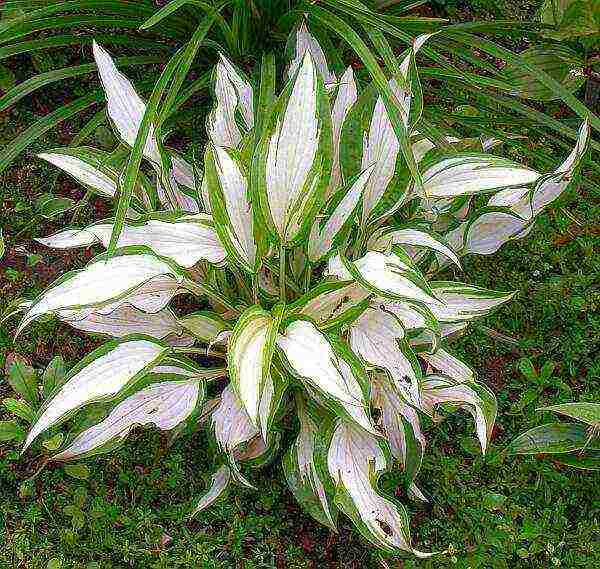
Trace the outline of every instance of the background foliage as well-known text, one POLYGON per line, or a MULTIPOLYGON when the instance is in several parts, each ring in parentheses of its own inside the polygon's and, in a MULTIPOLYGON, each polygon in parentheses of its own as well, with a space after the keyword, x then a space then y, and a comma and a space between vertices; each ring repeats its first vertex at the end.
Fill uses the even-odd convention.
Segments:
MULTIPOLYGON (((481 331, 461 340, 460 348, 485 382, 497 392, 500 409, 492 450, 482 458, 468 419, 458 415, 431 432, 432 441, 420 477, 421 487, 432 497, 429 505, 411 505, 414 543, 430 550, 452 546, 455 554, 430 561, 383 559, 344 524, 338 536, 311 522, 288 495, 280 468, 269 469, 258 481, 259 493, 236 490, 193 522, 183 520, 192 497, 200 493, 211 470, 204 437, 176 445, 167 452, 159 434, 139 433, 118 453, 90 463, 90 473, 46 470, 31 482, 23 483, 40 465, 20 461, 17 451, 0 445, 0 568, 189 567, 223 568, 378 567, 544 567, 593 568, 600 563, 600 476, 556 465, 550 458, 507 457, 502 450, 517 433, 551 418, 535 412, 537 406, 573 400, 600 401, 600 289, 600 193, 593 186, 566 193, 539 220, 531 238, 505 246, 493 259, 466 259, 465 273, 478 285, 501 290, 519 289, 518 298, 485 322, 518 341, 495 341, 481 331), (538 372, 547 361, 555 364, 552 374, 538 372)), ((8 247, 0 269, 0 311, 18 294, 38 292, 60 272, 91 258, 89 250, 66 255, 35 247, 29 238, 62 228, 68 218, 54 221, 45 194, 69 196, 77 202, 83 195, 74 183, 40 161, 26 156, 1 177, 2 223, 8 247)), ((34 367, 44 368, 53 353, 61 353, 70 366, 92 347, 90 339, 52 321, 37 324, 13 346, 8 332, 0 329, 0 364, 13 351, 29 356, 34 367)), ((65 103, 62 90, 49 88, 21 101, 14 111, 0 115, 0 147, 24 126, 45 114, 52 103, 65 103)), ((468 11, 460 1, 437 2, 436 12, 454 19, 529 16, 538 5, 530 0, 503 3, 476 0, 468 11)), ((56 50, 32 64, 46 71, 80 56, 79 51, 56 50)), ((68 126, 39 144, 39 148, 68 143, 76 127, 68 126)), ((93 77, 70 84, 70 97, 84 96, 98 82, 93 77)), ((80 220, 107 216, 101 201, 79 212, 80 220)), ((20 81, 31 74, 30 58, 24 57, 10 70, 20 81)), ((104 126, 93 132, 97 145, 114 146, 113 134, 104 126)), ((583 58, 594 52, 589 38, 575 38, 572 46, 583 58)), ((201 107, 189 110, 198 131, 202 128, 201 107)), ((544 109, 560 117, 565 112, 559 104, 549 103, 544 109)), ((0 398, 10 396, 7 382, 1 381, 0 398)), ((392 476, 383 481, 389 490, 396 486, 392 476)), ((543 146, 546 141, 533 137, 531 145, 543 146)), ((583 168, 583 177, 592 177, 591 170, 583 168)))

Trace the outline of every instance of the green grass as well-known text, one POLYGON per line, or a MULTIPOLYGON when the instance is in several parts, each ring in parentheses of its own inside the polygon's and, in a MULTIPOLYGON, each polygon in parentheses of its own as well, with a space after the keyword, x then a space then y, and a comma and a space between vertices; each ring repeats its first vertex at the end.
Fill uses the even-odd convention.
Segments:
MULTIPOLYGON (((335 568, 352 569, 375 568, 594 568, 600 566, 600 475, 561 467, 548 458, 506 457, 502 450, 515 435, 550 418, 534 411, 538 406, 572 400, 600 401, 600 196, 572 188, 540 218, 533 233, 525 240, 505 246, 495 257, 468 259, 464 278, 475 284, 501 290, 519 290, 516 300, 486 321, 486 325, 518 339, 518 346, 495 341, 478 330, 460 341, 457 348, 499 396, 499 416, 491 450, 485 458, 479 454, 470 417, 457 413, 441 424, 428 427, 428 451, 418 483, 430 498, 430 504, 407 503, 411 515, 415 545, 424 550, 450 549, 453 553, 426 561, 383 556, 360 539, 347 521, 342 521, 338 535, 319 526, 301 512, 288 491, 279 465, 255 472, 257 492, 236 489, 192 522, 185 519, 191 500, 202 492, 213 467, 204 434, 181 439, 166 453, 166 439, 154 432, 135 432, 120 451, 88 463, 92 473, 87 480, 75 480, 59 468, 46 468, 32 483, 25 482, 40 466, 6 444, 0 447, 0 569, 61 567, 68 568, 335 568), (555 362, 555 372, 546 382, 534 385, 517 370, 521 358, 529 358, 538 369, 547 361, 555 362)), ((30 156, 23 159, 0 179, 2 222, 8 251, 0 270, 0 311, 17 295, 34 293, 53 280, 57 270, 83 264, 88 254, 60 255, 33 245, 31 238, 65 226, 68 216, 49 223, 35 215, 35 198, 47 192, 79 198, 83 193, 67 179, 30 156)), ((0 331, 0 365, 10 351, 28 357, 36 367, 43 367, 54 353, 61 353, 71 366, 90 348, 90 340, 55 322, 34 325, 13 344, 13 324, 0 331)), ((40 112, 41 97, 0 118, 0 146, 40 112)), ((66 126, 62 136, 47 137, 47 145, 67 142, 70 134, 66 126)), ((494 3, 481 0, 474 6, 486 15, 493 13, 494 3)), ((392 493, 398 485, 399 475, 388 475, 383 484, 392 493)), ((15 69, 20 79, 27 75, 26 59, 15 69)), ((0 379, 0 398, 9 395, 8 383, 0 379)), ((101 130, 95 137, 109 145, 111 135, 101 130)), ((460 9, 459 2, 446 2, 448 11, 460 9)), ((86 84, 73 87, 85 94, 86 84)))

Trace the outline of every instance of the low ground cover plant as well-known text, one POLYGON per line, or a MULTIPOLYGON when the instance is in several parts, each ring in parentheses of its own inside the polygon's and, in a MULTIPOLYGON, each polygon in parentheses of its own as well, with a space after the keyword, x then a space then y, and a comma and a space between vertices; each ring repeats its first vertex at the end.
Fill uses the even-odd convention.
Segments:
POLYGON ((347 515, 363 535, 378 547, 428 555, 412 546, 405 506, 380 491, 377 478, 395 466, 405 470, 405 495, 426 500, 417 479, 426 443, 425 430, 445 413, 462 408, 471 414, 483 453, 487 449, 496 415, 495 395, 450 348, 452 338, 467 331, 472 322, 512 299, 514 291, 492 291, 439 277, 450 265, 460 269, 462 255, 495 253, 505 242, 528 235, 538 214, 567 188, 587 147, 588 122, 580 124, 577 143, 563 163, 544 173, 494 154, 501 147, 494 137, 459 139, 431 126, 421 133, 424 103, 416 57, 431 36, 419 36, 393 67, 392 78, 359 91, 352 68, 338 74, 330 70, 324 52, 303 23, 293 34, 293 57, 285 71, 280 95, 273 57, 263 57, 257 85, 222 55, 214 73, 215 105, 207 121, 208 144, 202 160, 189 161, 165 145, 165 134, 156 121, 181 57, 174 58, 161 75, 147 105, 101 45, 94 44, 94 54, 107 99, 109 117, 124 146, 111 154, 87 147, 53 149, 39 156, 67 172, 92 192, 119 200, 115 217, 38 239, 43 245, 63 249, 101 244, 107 250, 81 269, 65 274, 33 301, 22 301, 18 309, 26 311, 16 331, 22 334, 34 320, 51 315, 76 329, 113 338, 85 357, 44 400, 25 439, 23 451, 33 452, 42 435, 68 423, 94 404, 103 418, 83 429, 72 428, 50 460, 62 463, 113 449, 136 425, 153 425, 176 436, 191 436, 198 427, 207 429, 215 441, 216 468, 209 491, 192 506, 194 514, 209 506, 233 483, 251 486, 250 468, 281 458, 288 484, 301 505, 317 520, 335 529, 339 511, 347 515), (169 306, 175 297, 186 294, 198 308, 182 314, 169 306), (291 444, 285 433, 296 429, 291 444))

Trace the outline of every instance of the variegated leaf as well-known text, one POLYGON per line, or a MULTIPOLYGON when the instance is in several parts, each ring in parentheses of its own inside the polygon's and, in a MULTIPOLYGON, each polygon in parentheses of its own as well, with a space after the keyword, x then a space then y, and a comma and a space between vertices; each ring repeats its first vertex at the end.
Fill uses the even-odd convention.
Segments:
POLYGON ((370 243, 370 248, 378 250, 387 250, 394 244, 405 246, 429 249, 438 252, 452 261, 460 269, 462 268, 459 260, 455 252, 438 236, 423 229, 410 228, 396 229, 380 232, 375 234, 370 243))
POLYGON ((331 257, 328 264, 327 273, 342 280, 355 280, 363 287, 380 296, 397 299, 406 299, 439 305, 443 303, 431 293, 426 280, 415 268, 403 260, 394 252, 386 254, 369 250, 362 258, 352 262, 339 256, 331 257))
POLYGON ((100 347, 85 358, 74 368, 68 374, 64 384, 51 400, 42 407, 37 418, 26 439, 24 450, 31 444, 36 437, 63 419, 70 413, 91 402, 114 397, 126 386, 143 375, 150 369, 168 352, 168 347, 150 340, 136 339, 119 342, 110 342, 100 347))
POLYGON ((237 68, 221 53, 216 69, 215 92, 216 106, 208 117, 207 128, 209 137, 214 145, 235 148, 240 144, 243 134, 236 119, 238 112, 241 117, 245 131, 250 130, 254 125, 253 89, 237 68))
POLYGON ((272 232, 285 245, 291 244, 309 221, 325 190, 330 169, 331 143, 331 116, 327 99, 324 93, 321 79, 309 52, 306 52, 297 74, 277 102, 264 138, 255 153, 253 179, 257 189, 262 213, 272 232))
POLYGON ((419 354, 421 358, 427 362, 437 373, 447 376, 460 383, 465 382, 474 381, 475 377, 474 371, 467 365, 452 354, 442 348, 438 348, 435 352, 431 353, 423 352, 419 354))
POLYGON ((337 191, 342 184, 342 176, 340 162, 340 147, 342 127, 349 111, 357 99, 357 90, 352 67, 347 67, 339 82, 335 99, 331 110, 332 121, 333 151, 332 155, 331 178, 326 193, 326 199, 337 191))
MULTIPOLYGON (((226 259, 226 252, 215 230, 211 225, 209 217, 202 214, 177 221, 165 221, 158 219, 152 219, 140 224, 130 224, 123 227, 118 240, 117 247, 136 246, 148 246, 158 255, 170 258, 183 267, 190 267, 203 259, 215 264, 221 264, 226 259)), ((112 224, 101 223, 89 226, 77 232, 73 230, 66 230, 46 238, 36 239, 39 243, 51 247, 63 249, 90 245, 96 241, 108 247, 112 230, 112 224)))
POLYGON ((182 336, 183 329, 170 309, 166 308, 154 313, 146 313, 128 304, 122 304, 108 314, 102 314, 94 311, 83 319, 63 319, 70 325, 75 328, 89 333, 105 335, 120 338, 130 334, 145 334, 160 339, 164 338, 169 335, 182 336))
POLYGON ((231 479, 231 471, 228 465, 223 465, 211 476, 211 484, 207 492, 199 499, 190 515, 192 517, 210 506, 223 495, 223 494, 228 487, 231 479))
MULTIPOLYGON (((93 46, 94 56, 106 96, 109 116, 119 135, 124 142, 133 147, 141 123, 147 106, 137 93, 134 87, 127 77, 118 71, 110 55, 94 41, 93 46)), ((157 165, 162 161, 154 133, 154 129, 151 125, 144 149, 144 156, 157 165)))
POLYGON ((317 223, 314 224, 309 238, 308 249, 309 259, 313 262, 317 262, 323 258, 333 247, 335 239, 347 223, 355 211, 361 197, 364 189, 373 171, 374 165, 361 173, 347 191, 329 217, 322 226, 317 223))
POLYGON ((220 446, 225 452, 229 453, 259 434, 258 428, 253 424, 235 390, 230 384, 222 392, 221 399, 218 405, 212 413, 212 423, 214 430, 216 439, 220 446))
POLYGON ((449 198, 457 196, 487 192, 507 187, 534 183, 541 176, 538 172, 503 158, 482 154, 458 155, 442 158, 435 164, 426 169, 423 175, 423 181, 422 196, 430 198, 449 198))
POLYGON ((326 282, 319 285, 300 298, 290 307, 289 311, 298 313, 309 318, 317 324, 322 325, 329 321, 333 321, 342 317, 345 313, 358 307, 371 293, 354 283, 326 282))
POLYGON ((186 420, 195 409, 202 391, 200 381, 175 381, 153 384, 139 391, 128 397, 116 406, 104 420, 80 433, 65 450, 52 457, 54 461, 64 461, 99 451, 103 447, 109 443, 125 439, 134 426, 144 426, 152 424, 162 430, 170 430, 186 420))
POLYGON ((329 488, 331 484, 330 480, 326 479, 327 473, 322 471, 321 456, 325 456, 326 452, 325 442, 316 422, 317 418, 313 418, 303 404, 297 408, 300 425, 300 430, 297 438, 286 454, 283 463, 284 472, 289 486, 299 504, 312 516, 319 522, 335 530, 336 524, 337 511, 331 500, 329 488))
POLYGON ((497 412, 497 405, 495 395, 481 384, 471 383, 458 383, 446 376, 429 375, 422 384, 422 409, 432 415, 435 406, 441 403, 452 403, 464 408, 472 415, 475 421, 477 434, 483 453, 485 453, 491 436, 497 412))
POLYGON ((375 488, 378 475, 386 469, 387 463, 384 453, 375 437, 349 423, 339 421, 332 438, 328 454, 328 468, 336 486, 335 504, 350 517, 364 536, 377 546, 387 549, 399 548, 424 558, 429 555, 413 549, 410 543, 410 534, 408 517, 402 505, 380 495, 375 488))
POLYGON ((306 52, 309 52, 317 69, 322 76, 325 86, 329 87, 335 84, 336 80, 335 74, 330 72, 325 55, 321 47, 315 38, 310 34, 305 20, 302 20, 296 32, 295 53, 288 70, 288 76, 292 78, 301 66, 306 52))
POLYGON ((419 472, 426 444, 425 438, 422 432, 419 418, 415 408, 408 404, 400 395, 398 391, 388 378, 381 373, 372 375, 372 391, 371 395, 372 405, 380 411, 380 425, 390 445, 391 453, 401 464, 408 476, 412 483, 419 472))
POLYGON ((250 271, 254 271, 257 259, 257 249, 254 237, 254 225, 253 212, 249 194, 247 173, 239 158, 223 147, 216 146, 208 149, 205 158, 205 177, 211 207, 217 230, 222 241, 235 260, 250 271))
POLYGON ((486 315, 494 309, 512 299, 516 292, 505 293, 454 282, 436 281, 431 283, 432 288, 435 292, 436 297, 441 300, 443 304, 432 304, 428 305, 435 318, 441 322, 453 322, 473 319, 486 315))
POLYGON ((334 351, 331 341, 310 322, 305 320, 295 320, 288 325, 283 334, 278 337, 277 344, 284 353, 291 368, 300 379, 310 387, 317 390, 325 397, 334 401, 347 416, 368 431, 375 432, 368 412, 366 374, 362 370, 363 378, 360 369, 352 359, 351 352, 341 353, 334 351))
MULTIPOLYGON (((117 256, 92 262, 85 269, 70 272, 40 295, 26 313, 19 326, 19 332, 29 323, 41 315, 67 309, 71 310, 94 306, 96 307, 113 303, 135 292, 148 282, 160 276, 168 276, 176 282, 182 280, 182 275, 171 265, 153 255, 141 253, 117 256)), ((129 298, 127 302, 134 304, 129 298)), ((139 304, 135 304, 138 308, 142 308, 139 304)))
POLYGON ((52 152, 37 154, 38 157, 61 169, 70 175, 78 182, 87 188, 106 197, 114 197, 117 190, 118 176, 118 172, 105 164, 98 163, 92 164, 89 159, 85 160, 77 154, 76 149, 58 149, 52 152))
POLYGON ((406 341, 404 328, 399 319, 392 313, 382 310, 378 305, 372 305, 359 316, 351 325, 349 331, 349 343, 353 351, 371 365, 386 370, 390 375, 397 389, 410 401, 419 401, 419 381, 422 375, 419 363, 406 341))
POLYGON ((274 316, 257 306, 252 306, 241 315, 234 328, 228 344, 228 366, 230 371, 231 383, 238 395, 253 425, 260 426, 260 405, 270 372, 271 362, 283 310, 276 310, 274 316))

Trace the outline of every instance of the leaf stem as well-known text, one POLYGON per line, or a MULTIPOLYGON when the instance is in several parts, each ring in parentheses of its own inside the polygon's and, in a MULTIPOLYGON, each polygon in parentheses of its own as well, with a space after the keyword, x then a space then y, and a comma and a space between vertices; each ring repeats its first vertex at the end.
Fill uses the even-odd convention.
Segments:
POLYGON ((286 250, 284 246, 280 247, 279 262, 279 282, 280 300, 285 303, 286 301, 286 250))

